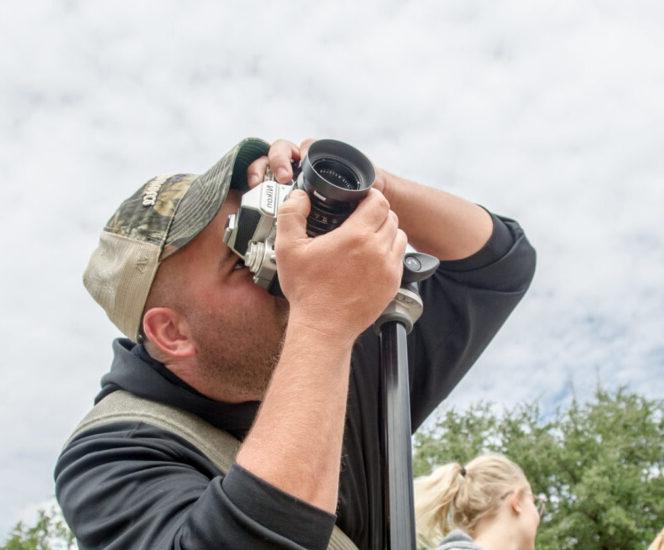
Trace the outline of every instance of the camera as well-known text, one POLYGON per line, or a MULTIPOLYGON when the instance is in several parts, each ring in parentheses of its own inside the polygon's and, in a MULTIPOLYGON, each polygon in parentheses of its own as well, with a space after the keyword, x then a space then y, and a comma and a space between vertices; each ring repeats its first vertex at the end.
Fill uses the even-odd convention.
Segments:
POLYGON ((373 165, 363 153, 348 144, 330 139, 324 139, 313 142, 299 167, 295 167, 293 184, 285 185, 269 179, 243 195, 238 211, 228 217, 224 237, 225 243, 242 259, 253 275, 254 282, 275 295, 282 295, 278 281, 274 247, 276 236, 276 216, 279 208, 293 189, 302 189, 307 193, 311 202, 311 211, 307 220, 307 234, 311 237, 322 235, 341 225, 353 211, 361 199, 367 194, 375 179, 375 171, 373 165))

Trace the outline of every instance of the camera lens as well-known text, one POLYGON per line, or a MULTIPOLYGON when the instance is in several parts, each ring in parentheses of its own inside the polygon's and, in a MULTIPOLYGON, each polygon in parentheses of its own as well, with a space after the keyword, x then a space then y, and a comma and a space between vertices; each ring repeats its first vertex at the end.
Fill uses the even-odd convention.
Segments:
POLYGON ((350 167, 335 159, 323 158, 313 162, 313 169, 329 182, 339 188, 351 190, 356 190, 360 189, 360 179, 350 167))
POLYGON ((311 201, 312 208, 307 223, 307 233, 311 236, 321 235, 338 227, 352 212, 358 203, 367 193, 376 177, 373 166, 367 157, 352 146, 339 141, 326 139, 314 142, 302 162, 302 171, 298 177, 297 187, 307 192, 311 201))

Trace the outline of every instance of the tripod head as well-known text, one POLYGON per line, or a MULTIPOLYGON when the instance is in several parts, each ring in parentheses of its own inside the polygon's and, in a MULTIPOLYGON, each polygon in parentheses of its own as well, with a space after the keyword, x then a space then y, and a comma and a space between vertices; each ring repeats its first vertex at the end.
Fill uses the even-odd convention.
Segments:
POLYGON ((393 320, 404 325, 407 333, 411 332, 414 324, 419 318, 423 311, 423 303, 419 295, 418 286, 419 282, 428 278, 435 272, 441 262, 433 256, 415 251, 410 245, 403 258, 403 272, 401 286, 396 295, 385 310, 373 325, 376 333, 380 334, 382 325, 393 320))

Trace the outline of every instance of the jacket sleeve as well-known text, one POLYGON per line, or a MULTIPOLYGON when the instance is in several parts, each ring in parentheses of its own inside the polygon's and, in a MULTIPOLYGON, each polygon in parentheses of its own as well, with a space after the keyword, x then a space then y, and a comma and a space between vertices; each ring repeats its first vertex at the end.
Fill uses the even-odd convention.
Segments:
POLYGON ((411 420, 413 432, 460 381, 490 342, 527 290, 534 274, 536 254, 518 223, 511 219, 492 215, 494 226, 492 236, 483 248, 471 257, 463 260, 443 262, 431 278, 421 283, 420 291, 424 305, 424 313, 409 336, 409 357, 411 400, 411 420))
POLYGON ((61 454, 55 469, 56 495, 66 519, 77 539, 81 550, 96 548, 168 549, 271 548, 327 548, 335 517, 277 489, 237 465, 233 466, 225 476, 205 457, 179 437, 143 423, 117 423, 83 433, 69 444, 61 454))

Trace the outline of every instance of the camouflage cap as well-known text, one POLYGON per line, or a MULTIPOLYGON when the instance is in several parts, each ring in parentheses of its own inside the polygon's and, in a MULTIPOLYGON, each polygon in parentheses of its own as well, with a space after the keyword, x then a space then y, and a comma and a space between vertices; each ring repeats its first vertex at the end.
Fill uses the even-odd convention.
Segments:
POLYGON ((93 253, 83 277, 85 287, 106 312, 111 321, 129 338, 137 341, 145 303, 160 262, 183 247, 204 229, 217 214, 230 188, 246 190, 246 169, 252 161, 267 153, 270 145, 261 139, 249 138, 239 143, 208 171, 202 175, 180 174, 152 178, 121 204, 105 226, 97 248, 93 253))

